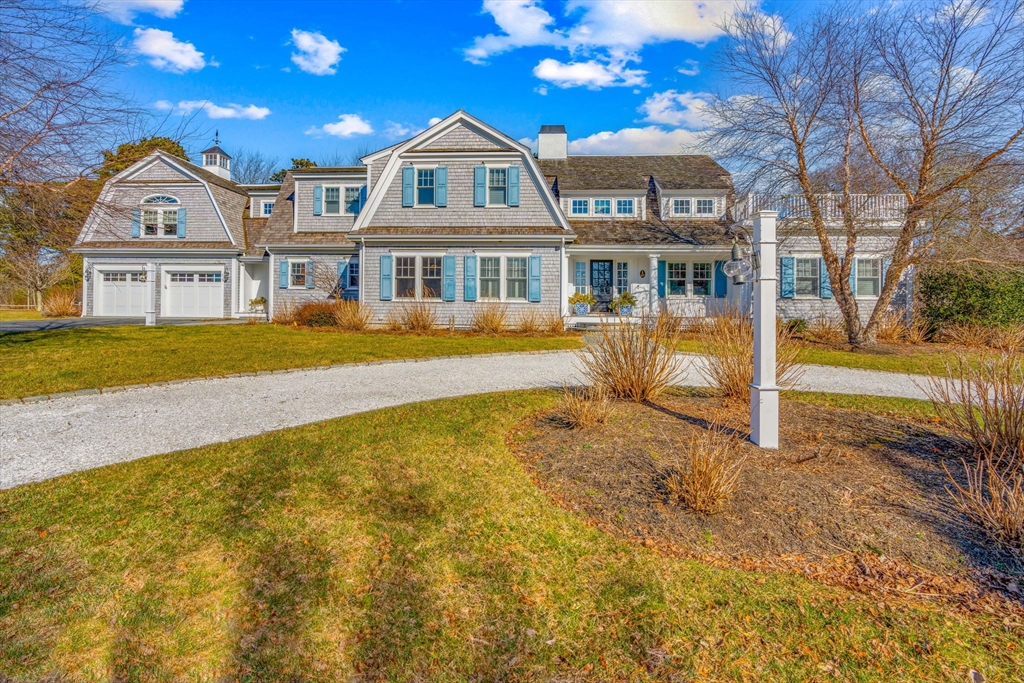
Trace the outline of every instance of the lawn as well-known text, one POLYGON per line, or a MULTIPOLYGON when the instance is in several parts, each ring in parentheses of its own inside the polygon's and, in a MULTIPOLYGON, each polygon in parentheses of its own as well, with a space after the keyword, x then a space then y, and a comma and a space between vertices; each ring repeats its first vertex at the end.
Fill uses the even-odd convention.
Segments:
POLYGON ((41 313, 34 309, 25 309, 23 310, 0 310, 0 322, 8 320, 36 320, 44 318, 41 313))
POLYGON ((179 327, 165 326, 150 327, 130 326, 0 334, 0 399, 71 391, 81 389, 147 383, 195 377, 402 358, 578 348, 581 344, 579 337, 479 337, 462 334, 450 335, 359 334, 309 330, 272 325, 204 325, 179 327))
POLYGON ((641 680, 967 680, 968 668, 978 669, 990 682, 1012 680, 1024 666, 1020 628, 1005 626, 1003 619, 924 605, 890 604, 789 574, 716 569, 691 561, 671 559, 606 535, 551 502, 533 484, 506 445, 505 434, 518 420, 553 403, 554 392, 526 392, 473 397, 400 407, 86 472, 0 493, 0 671, 17 678, 67 677, 76 680, 353 680, 548 680, 556 679, 641 680))

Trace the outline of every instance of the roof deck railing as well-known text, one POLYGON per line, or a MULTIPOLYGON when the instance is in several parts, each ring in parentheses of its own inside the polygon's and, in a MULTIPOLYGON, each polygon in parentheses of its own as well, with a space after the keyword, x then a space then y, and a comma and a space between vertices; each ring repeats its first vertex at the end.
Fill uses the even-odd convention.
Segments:
MULTIPOLYGON (((802 195, 790 194, 764 194, 748 193, 738 198, 733 208, 733 218, 738 222, 748 222, 756 212, 764 210, 774 210, 779 212, 779 220, 790 220, 809 219, 811 214, 807 201, 802 195)), ((854 194, 849 196, 854 216, 861 220, 898 221, 902 219, 906 211, 906 197, 901 194, 854 194)), ((825 221, 842 221, 843 215, 841 204, 843 196, 838 194, 817 194, 825 221)))

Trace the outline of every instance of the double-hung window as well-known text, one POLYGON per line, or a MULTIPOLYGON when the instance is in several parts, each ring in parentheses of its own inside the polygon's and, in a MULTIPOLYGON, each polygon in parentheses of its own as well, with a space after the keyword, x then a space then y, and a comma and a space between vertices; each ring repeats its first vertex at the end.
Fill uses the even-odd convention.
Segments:
POLYGON ((691 199, 677 199, 679 198, 673 200, 672 211, 673 215, 691 215, 691 199))
POLYGON ((712 263, 693 263, 693 296, 711 296, 712 268, 712 263))
POLYGON ((797 258, 795 261, 795 271, 794 292, 797 297, 819 297, 819 258, 797 258))
POLYGON ((616 215, 625 215, 632 216, 634 213, 634 199, 618 199, 616 202, 616 215))
POLYGON ((508 257, 506 260, 506 299, 511 300, 527 300, 527 258, 523 257, 508 257))
POLYGON ((500 299, 501 264, 501 257, 481 257, 479 261, 480 277, 479 275, 480 289, 480 298, 494 300, 500 299))
POLYGON ((440 299, 442 290, 442 257, 436 256, 434 257, 422 257, 422 276, 421 280, 422 288, 422 299, 440 299))
POLYGON ((397 298, 408 299, 416 299, 416 256, 395 257, 395 279, 396 283, 395 294, 397 298))
POLYGON ((586 293, 587 289, 587 266, 586 262, 576 261, 574 267, 574 285, 576 293, 586 293))
POLYGON ((878 297, 880 292, 881 284, 881 263, 879 259, 868 259, 858 258, 856 263, 857 267, 856 278, 856 296, 863 297, 878 297))
POLYGON ((290 261, 290 287, 305 287, 306 275, 306 261, 290 261))
POLYGON ((714 215, 715 211, 715 199, 698 199, 696 202, 696 214, 700 216, 707 216, 714 215))
POLYGON ((493 206, 503 206, 507 205, 507 168, 490 168, 488 171, 488 205, 493 206))
POLYGON ((333 187, 327 186, 323 188, 324 198, 324 202, 323 215, 339 215, 341 212, 341 207, 340 196, 341 188, 336 186, 333 187))
POLYGON ((359 262, 356 258, 349 261, 347 270, 348 276, 348 281, 347 288, 357 288, 359 285, 359 262))
POLYGON ((263 216, 270 216, 274 208, 275 202, 271 201, 263 201, 262 204, 262 212, 261 212, 263 216))
POLYGON ((672 295, 686 295, 686 263, 667 263, 667 294, 672 295))
POLYGON ((628 281, 628 263, 624 262, 618 262, 616 268, 616 287, 619 293, 628 291, 629 284, 628 281))
POLYGON ((345 212, 349 214, 359 214, 360 187, 345 187, 344 192, 345 212))
POLYGON ((177 209, 147 209, 142 211, 142 217, 143 231, 146 236, 177 236, 178 213, 177 209))
POLYGON ((594 199, 594 215, 611 215, 611 200, 607 199, 594 199))
POLYGON ((417 169, 416 201, 417 205, 432 206, 435 204, 435 169, 417 169))
POLYGON ((589 214, 589 199, 571 199, 571 215, 585 215, 589 214))

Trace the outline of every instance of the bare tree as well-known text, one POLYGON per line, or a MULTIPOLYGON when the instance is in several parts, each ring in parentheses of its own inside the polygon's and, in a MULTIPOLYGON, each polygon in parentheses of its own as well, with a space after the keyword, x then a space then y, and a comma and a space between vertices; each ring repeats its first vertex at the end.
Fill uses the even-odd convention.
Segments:
POLYGON ((267 184, 272 182, 271 178, 277 169, 279 162, 278 158, 265 155, 258 150, 242 147, 237 149, 232 156, 231 169, 233 180, 241 184, 267 184))
POLYGON ((734 14, 725 27, 728 39, 719 56, 720 65, 742 95, 715 98, 708 108, 713 124, 707 141, 719 155, 757 179, 762 189, 796 191, 807 205, 807 221, 818 239, 851 344, 871 343, 905 270, 935 252, 954 213, 963 211, 956 198, 969 195, 969 187, 1018 163, 1024 131, 1024 81, 1020 74, 1020 55, 1024 53, 1024 31, 1021 26, 1022 0, 955 0, 871 8, 857 3, 834 2, 794 25, 751 9, 734 14), (891 263, 867 324, 862 326, 857 301, 848 281, 858 240, 870 221, 857 194, 901 193, 907 205, 892 235, 891 263), (838 241, 836 225, 830 218, 839 215, 838 241))
POLYGON ((45 248, 35 244, 28 243, 20 245, 17 250, 6 251, 1 266, 8 277, 26 290, 28 301, 36 306, 37 310, 42 310, 44 291, 68 278, 70 273, 68 257, 58 251, 45 248))

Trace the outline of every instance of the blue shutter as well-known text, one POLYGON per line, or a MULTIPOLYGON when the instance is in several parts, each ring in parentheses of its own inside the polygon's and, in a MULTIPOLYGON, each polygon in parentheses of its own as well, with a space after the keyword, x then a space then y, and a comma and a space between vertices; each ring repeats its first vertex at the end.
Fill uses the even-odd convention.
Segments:
POLYGON ((486 206, 487 182, 487 169, 483 166, 476 166, 474 169, 474 206, 481 207, 486 206))
POLYGON ((356 216, 360 213, 366 201, 367 193, 367 187, 368 186, 364 185, 360 187, 358 207, 357 206, 356 216))
POLYGON ((665 261, 659 259, 658 264, 657 279, 658 297, 663 299, 666 295, 667 279, 667 265, 665 261))
POLYGON ((313 189, 313 215, 318 216, 322 215, 323 211, 323 185, 316 185, 313 189))
POLYGON ((827 299, 833 298, 833 294, 831 286, 830 277, 824 258, 819 258, 819 294, 820 298, 827 299))
POLYGON ((446 207, 447 203, 447 168, 439 166, 435 170, 435 206, 440 207, 446 207))
POLYGON ((780 260, 780 294, 781 298, 794 298, 795 294, 795 257, 782 257, 780 260))
POLYGON ((412 167, 402 167, 402 207, 410 207, 414 206, 414 193, 415 169, 412 167))
POLYGON ((508 206, 513 207, 519 206, 520 200, 520 168, 517 166, 509 166, 507 178, 508 186, 508 206))
POLYGON ((714 265, 714 278, 715 298, 724 298, 727 296, 728 280, 724 272, 723 268, 725 261, 717 260, 714 265))
POLYGON ((380 258, 380 300, 385 301, 391 301, 393 297, 393 256, 389 254, 383 254, 380 258))
POLYGON ((287 289, 289 285, 289 264, 287 260, 282 260, 279 265, 279 288, 283 289, 287 289))
POLYGON ((442 297, 443 301, 455 301, 456 285, 456 261, 454 255, 444 255, 442 259, 442 297))
POLYGON ((306 263, 305 284, 305 289, 313 289, 315 285, 315 262, 309 259, 306 263))
POLYGON ((338 288, 340 290, 346 289, 347 285, 348 260, 339 260, 337 264, 338 288))
POLYGON ((857 259, 855 256, 852 260, 850 272, 849 277, 849 283, 851 290, 853 296, 856 297, 857 293, 857 259))
POLYGON ((139 238, 141 235, 141 210, 136 208, 132 210, 131 219, 131 238, 139 238))
POLYGON ((538 254, 529 256, 528 285, 528 300, 535 303, 541 301, 541 258, 538 254))
POLYGON ((186 209, 181 207, 178 211, 177 238, 186 238, 186 209))
POLYGON ((466 255, 464 258, 464 301, 477 301, 477 272, 478 260, 476 255, 466 255))

